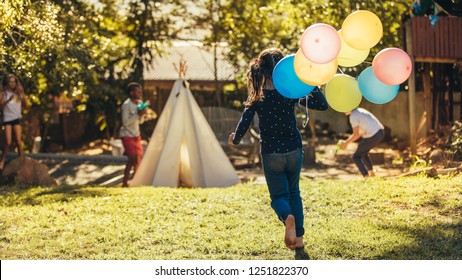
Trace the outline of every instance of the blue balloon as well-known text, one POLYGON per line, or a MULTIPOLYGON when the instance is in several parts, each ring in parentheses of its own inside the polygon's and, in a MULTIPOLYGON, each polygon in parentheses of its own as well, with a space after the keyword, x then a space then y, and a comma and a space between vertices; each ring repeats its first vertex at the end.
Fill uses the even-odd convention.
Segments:
POLYGON ((361 92, 364 98, 373 103, 378 104, 384 104, 393 100, 396 96, 399 90, 399 85, 389 85, 382 82, 376 77, 371 66, 363 70, 360 74, 358 78, 358 85, 361 92))
POLYGON ((284 96, 289 98, 296 99, 303 97, 310 93, 314 88, 314 86, 309 85, 301 81, 296 74, 294 68, 294 62, 295 54, 286 56, 286 57, 279 61, 275 67, 272 75, 273 83, 277 91, 284 96))

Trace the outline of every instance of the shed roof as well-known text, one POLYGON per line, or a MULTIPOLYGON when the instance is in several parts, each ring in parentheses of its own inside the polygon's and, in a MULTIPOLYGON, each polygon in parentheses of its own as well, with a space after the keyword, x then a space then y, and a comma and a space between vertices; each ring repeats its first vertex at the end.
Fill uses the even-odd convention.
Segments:
MULTIPOLYGON (((185 60, 188 69, 184 78, 190 81, 215 81, 214 68, 214 51, 213 47, 205 46, 200 42, 196 41, 174 41, 171 45, 165 49, 165 54, 157 58, 149 65, 145 65, 144 73, 144 80, 156 80, 167 81, 179 79, 179 74, 175 69, 178 65, 181 59, 185 60)), ((217 45, 217 72, 219 81, 235 81, 236 69, 225 57, 229 52, 229 48, 224 44, 217 45)))

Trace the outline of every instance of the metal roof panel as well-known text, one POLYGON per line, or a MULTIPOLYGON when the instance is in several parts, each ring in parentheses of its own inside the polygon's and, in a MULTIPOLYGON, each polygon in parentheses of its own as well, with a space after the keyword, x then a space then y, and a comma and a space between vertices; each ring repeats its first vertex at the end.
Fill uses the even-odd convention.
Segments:
MULTIPOLYGON (((182 58, 186 61, 187 69, 185 79, 192 81, 212 81, 215 79, 214 70, 214 51, 213 47, 205 46, 201 43, 197 41, 176 41, 165 50, 165 54, 155 59, 151 65, 145 65, 144 73, 144 80, 175 80, 179 78, 179 74, 175 69, 174 63, 177 66, 182 58)), ((234 81, 236 72, 235 68, 226 58, 226 54, 229 53, 229 48, 222 44, 217 46, 217 72, 219 81, 234 81)))

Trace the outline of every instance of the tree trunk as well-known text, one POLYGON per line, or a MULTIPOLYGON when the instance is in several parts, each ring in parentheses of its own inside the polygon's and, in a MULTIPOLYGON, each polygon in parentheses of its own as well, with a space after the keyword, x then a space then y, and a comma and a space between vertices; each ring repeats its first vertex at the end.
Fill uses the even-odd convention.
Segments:
POLYGON ((427 114, 426 115, 427 119, 426 124, 427 134, 434 128, 432 123, 434 114, 433 113, 433 106, 431 90, 430 69, 431 65, 429 63, 425 63, 424 68, 425 68, 423 76, 423 80, 424 102, 424 110, 427 114))
POLYGON ((453 87, 454 89, 454 69, 451 64, 448 64, 447 66, 448 84, 449 110, 449 122, 452 124, 454 120, 454 95, 453 97, 454 92, 453 87))
POLYGON ((217 47, 217 42, 215 42, 214 45, 214 71, 215 87, 215 91, 216 103, 218 107, 221 107, 221 91, 219 87, 218 74, 218 66, 217 47))

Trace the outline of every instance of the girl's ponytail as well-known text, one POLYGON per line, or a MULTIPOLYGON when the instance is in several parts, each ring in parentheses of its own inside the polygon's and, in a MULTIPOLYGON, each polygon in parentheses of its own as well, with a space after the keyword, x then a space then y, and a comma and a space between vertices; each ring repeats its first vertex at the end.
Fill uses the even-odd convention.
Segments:
POLYGON ((272 73, 277 63, 283 58, 283 54, 279 49, 273 48, 269 48, 261 52, 258 58, 253 61, 250 65, 247 75, 248 81, 247 88, 248 86, 248 97, 244 105, 246 106, 250 106, 256 102, 263 100, 264 96, 263 89, 267 80, 272 80, 272 73))

